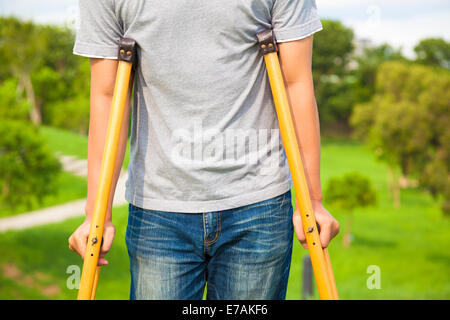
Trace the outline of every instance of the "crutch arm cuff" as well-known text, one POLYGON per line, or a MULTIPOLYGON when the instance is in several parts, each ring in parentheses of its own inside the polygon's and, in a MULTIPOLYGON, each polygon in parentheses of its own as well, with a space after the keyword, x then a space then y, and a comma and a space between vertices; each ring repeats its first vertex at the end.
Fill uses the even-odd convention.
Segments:
POLYGON ((134 63, 132 64, 134 65, 136 61, 136 41, 130 38, 120 38, 119 42, 118 55, 118 60, 134 63))
POLYGON ((261 52, 265 55, 266 54, 273 52, 277 52, 278 48, 277 49, 276 39, 273 30, 269 29, 267 29, 260 32, 256 35, 258 40, 261 52))

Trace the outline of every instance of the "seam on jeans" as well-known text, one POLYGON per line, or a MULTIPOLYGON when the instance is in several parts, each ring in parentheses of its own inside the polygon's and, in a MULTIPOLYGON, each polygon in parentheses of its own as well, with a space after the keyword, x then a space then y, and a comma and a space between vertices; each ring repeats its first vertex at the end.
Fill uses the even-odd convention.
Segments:
POLYGON ((206 240, 207 231, 206 228, 206 224, 205 220, 206 218, 206 214, 204 213, 203 212, 202 216, 204 232, 203 239, 203 251, 205 255, 207 255, 209 250, 208 249, 207 243, 206 240))
POLYGON ((220 212, 217 212, 216 219, 216 223, 217 229, 216 234, 212 240, 210 241, 208 241, 208 245, 211 245, 216 242, 219 237, 220 231, 220 212))
POLYGON ((205 238, 207 235, 207 225, 206 218, 207 218, 204 212, 202 215, 202 216, 204 232, 204 243, 205 241, 206 243, 205 238))
POLYGON ((205 242, 206 245, 211 245, 215 243, 218 239, 220 235, 221 231, 221 215, 220 211, 218 212, 217 213, 217 229, 216 234, 214 239, 208 242, 205 242))

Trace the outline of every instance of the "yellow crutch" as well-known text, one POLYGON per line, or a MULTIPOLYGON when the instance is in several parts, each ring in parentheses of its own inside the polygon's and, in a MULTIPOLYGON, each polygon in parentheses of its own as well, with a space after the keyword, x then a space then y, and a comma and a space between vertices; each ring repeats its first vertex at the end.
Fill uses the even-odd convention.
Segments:
POLYGON ((99 180, 91 223, 88 241, 86 250, 78 295, 78 300, 94 300, 100 271, 100 267, 97 266, 101 244, 105 219, 109 198, 119 140, 129 86, 131 73, 136 54, 135 51, 135 41, 128 38, 121 38, 119 41, 118 58, 119 62, 117 72, 114 92, 110 114, 107 133, 101 166, 99 180))
POLYGON ((329 257, 328 250, 322 248, 319 237, 319 233, 313 211, 307 182, 305 176, 301 157, 295 132, 288 99, 278 57, 275 37, 272 30, 265 30, 258 33, 257 37, 260 47, 261 52, 263 53, 274 100, 280 129, 280 134, 282 139, 291 173, 298 205, 300 212, 307 243, 320 298, 325 300, 338 299, 338 295, 329 257))

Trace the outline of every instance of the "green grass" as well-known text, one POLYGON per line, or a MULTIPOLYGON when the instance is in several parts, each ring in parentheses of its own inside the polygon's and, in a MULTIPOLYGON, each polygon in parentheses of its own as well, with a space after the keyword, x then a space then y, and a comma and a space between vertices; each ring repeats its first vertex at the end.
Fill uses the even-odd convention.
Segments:
POLYGON ((65 155, 70 155, 75 156, 81 159, 87 159, 88 149, 88 141, 87 136, 82 135, 74 133, 69 131, 56 128, 52 127, 42 126, 41 125, 40 130, 41 135, 44 136, 47 141, 49 147, 56 153, 61 153, 65 155))
MULTIPOLYGON (((341 224, 341 233, 330 245, 329 250, 340 297, 346 299, 450 299, 450 255, 446 249, 450 244, 450 220, 440 212, 440 205, 428 194, 416 189, 402 190, 401 198, 402 204, 401 208, 394 208, 387 191, 386 168, 383 164, 375 161, 372 152, 365 146, 352 141, 342 142, 327 140, 322 150, 322 183, 324 190, 329 177, 338 176, 350 171, 357 171, 369 177, 377 190, 378 202, 377 207, 359 210, 355 214, 352 232, 354 239, 350 248, 342 247, 342 233, 347 217, 345 213, 331 211, 341 224), (366 282, 369 276, 366 269, 371 265, 378 265, 381 271, 381 290, 367 289, 366 282)), ((302 272, 301 260, 306 253, 296 240, 294 243, 293 263, 290 274, 287 299, 300 299, 302 272)), ((316 290, 314 298, 319 298, 316 290)))
POLYGON ((86 179, 66 172, 61 172, 58 176, 56 182, 55 192, 42 198, 41 202, 35 201, 29 206, 20 205, 10 208, 0 208, 0 218, 15 215, 26 212, 45 208, 84 198, 86 196, 87 188, 86 179))
MULTIPOLYGON (((327 180, 333 176, 356 170, 370 177, 378 193, 379 200, 377 207, 355 212, 353 230, 354 240, 350 248, 343 248, 341 235, 335 239, 329 249, 341 299, 450 299, 450 255, 447 248, 450 244, 450 221, 442 215, 439 209, 440 205, 427 194, 415 189, 409 189, 402 192, 402 207, 398 209, 393 208, 386 189, 386 168, 375 161, 371 153, 365 146, 350 142, 329 142, 324 145, 322 153, 322 176, 324 187, 327 180), (369 290, 366 286, 368 275, 366 271, 369 265, 378 265, 381 271, 381 290, 369 290)), ((0 234, 0 299, 45 299, 49 298, 62 299, 74 299, 77 291, 66 289, 66 268, 71 265, 81 266, 81 259, 67 249, 67 238, 83 219, 79 218, 60 223, 18 232, 11 232, 0 234), (53 283, 59 291, 49 289, 53 283)), ((127 207, 123 206, 114 210, 114 219, 117 229, 115 243, 109 255, 110 265, 102 269, 97 299, 128 299, 129 289, 129 264, 124 240, 127 216, 127 207)), ((287 299, 301 299, 302 258, 306 251, 295 241, 287 299)), ((346 214, 341 212, 331 212, 340 220, 341 226, 345 226, 346 214)))
MULTIPOLYGON (((66 155, 71 155, 77 157, 81 159, 87 159, 88 155, 88 137, 86 136, 75 133, 65 130, 52 127, 42 126, 40 128, 40 133, 44 136, 48 143, 48 144, 52 151, 66 155)), ((127 168, 129 163, 129 142, 127 145, 127 150, 125 155, 123 164, 123 168, 127 168)))
MULTIPOLYGON (((82 266, 81 259, 68 249, 67 239, 76 227, 82 222, 82 218, 75 218, 62 223, 49 225, 18 232, 9 232, 0 234, 0 245, 2 252, 0 259, 0 299, 76 299, 76 290, 67 290, 66 281, 69 276, 66 272, 67 268, 72 265, 82 266), (55 283, 59 290, 54 294, 44 294, 41 288, 55 283), (39 272, 43 274, 48 283, 42 284, 38 276, 39 272), (15 268, 15 272, 7 270, 15 268), (26 280, 28 276, 32 281, 26 280)), ((98 299, 126 299, 128 295, 129 274, 128 269, 128 260, 124 242, 127 213, 127 206, 123 207, 114 210, 114 219, 117 229, 114 245, 108 256, 111 265, 103 268, 101 272, 100 284, 97 295, 98 299)))

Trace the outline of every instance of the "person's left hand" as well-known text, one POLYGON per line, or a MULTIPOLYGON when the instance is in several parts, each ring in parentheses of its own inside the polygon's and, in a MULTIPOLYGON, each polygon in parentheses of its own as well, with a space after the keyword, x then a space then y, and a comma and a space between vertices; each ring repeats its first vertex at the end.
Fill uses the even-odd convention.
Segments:
MULTIPOLYGON (((324 207, 321 201, 313 200, 312 203, 314 213, 316 221, 320 228, 320 235, 319 235, 322 247, 325 248, 328 246, 330 241, 339 233, 340 227, 338 222, 324 207)), ((300 213, 297 205, 295 211, 293 215, 293 223, 296 235, 302 246, 307 249, 307 244, 300 213)))

